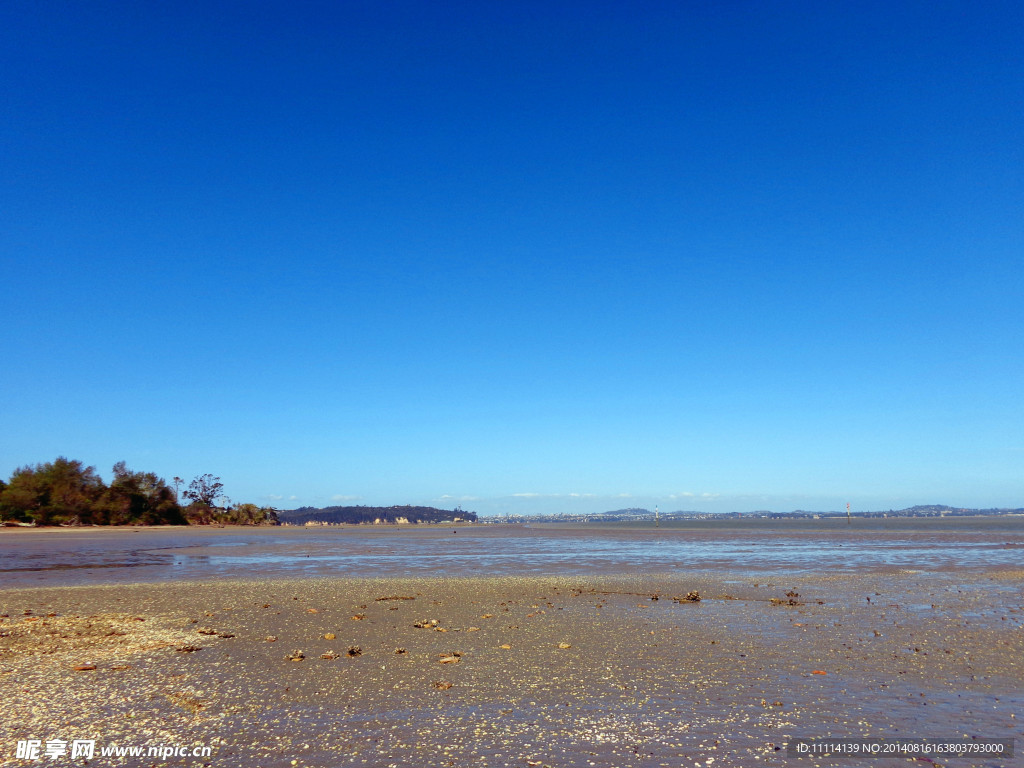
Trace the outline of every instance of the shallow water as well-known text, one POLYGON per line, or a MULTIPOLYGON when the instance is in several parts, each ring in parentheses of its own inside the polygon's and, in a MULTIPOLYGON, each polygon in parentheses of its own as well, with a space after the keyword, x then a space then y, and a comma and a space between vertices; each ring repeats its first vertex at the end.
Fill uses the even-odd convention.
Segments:
POLYGON ((245 576, 282 577, 346 577, 508 575, 554 576, 692 571, 807 574, 812 572, 917 571, 967 571, 1024 567, 1024 519, 980 519, 975 523, 962 519, 952 526, 941 520, 904 521, 886 528, 877 521, 858 521, 851 525, 747 523, 741 526, 646 527, 636 526, 462 526, 458 528, 302 528, 7 530, 0 532, 0 583, 4 586, 48 586, 112 583, 215 580, 245 576))

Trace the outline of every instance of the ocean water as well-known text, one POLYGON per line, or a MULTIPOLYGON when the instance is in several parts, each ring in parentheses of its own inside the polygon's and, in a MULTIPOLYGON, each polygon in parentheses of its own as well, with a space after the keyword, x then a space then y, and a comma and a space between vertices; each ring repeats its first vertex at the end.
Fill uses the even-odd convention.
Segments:
POLYGON ((667 525, 656 529, 652 524, 574 526, 570 525, 425 527, 100 529, 0 530, 0 587, 218 580, 244 577, 370 577, 504 575, 548 576, 690 572, 808 573, 825 572, 906 571, 937 572, 1024 568, 1024 518, 966 518, 951 520, 929 518, 909 520, 798 521, 717 521, 667 525))

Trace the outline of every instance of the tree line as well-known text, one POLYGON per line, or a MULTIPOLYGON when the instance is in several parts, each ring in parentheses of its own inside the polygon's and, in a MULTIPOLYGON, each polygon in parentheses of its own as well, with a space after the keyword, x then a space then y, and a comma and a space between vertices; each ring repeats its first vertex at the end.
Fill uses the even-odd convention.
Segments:
POLYGON ((249 503, 233 504, 224 495, 220 478, 207 474, 196 477, 185 490, 179 493, 179 487, 185 481, 175 476, 173 488, 154 473, 131 471, 123 460, 113 466, 113 480, 107 485, 93 467, 84 465, 81 461, 58 457, 55 461, 17 468, 7 481, 0 480, 0 522, 5 524, 68 525, 169 525, 206 524, 277 525, 277 510, 249 503))

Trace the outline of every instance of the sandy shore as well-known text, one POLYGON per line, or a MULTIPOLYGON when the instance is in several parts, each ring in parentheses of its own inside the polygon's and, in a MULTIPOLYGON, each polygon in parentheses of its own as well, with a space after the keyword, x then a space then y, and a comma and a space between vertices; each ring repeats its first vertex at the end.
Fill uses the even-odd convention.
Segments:
MULTIPOLYGON (((903 573, 806 577, 772 583, 720 576, 290 580, 0 590, 0 765, 33 765, 14 756, 18 740, 97 739, 97 745, 208 745, 211 758, 94 758, 92 765, 337 766, 671 766, 828 765, 828 759, 787 759, 784 747, 795 736, 1020 738, 1024 696, 1024 571, 966 575, 903 573), (701 602, 675 602, 690 591, 700 592, 701 602)), ((1021 765, 1019 756, 1012 761, 949 760, 949 765, 1021 765)), ((911 760, 871 760, 873 766, 924 762, 911 760)))

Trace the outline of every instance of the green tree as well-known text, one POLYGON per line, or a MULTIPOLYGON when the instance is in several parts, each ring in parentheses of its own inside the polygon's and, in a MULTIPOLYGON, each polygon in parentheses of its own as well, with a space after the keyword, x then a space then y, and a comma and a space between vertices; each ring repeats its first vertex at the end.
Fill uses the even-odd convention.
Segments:
POLYGON ((216 500, 222 496, 223 485, 219 477, 215 477, 210 474, 204 474, 193 479, 189 487, 183 494, 187 499, 211 507, 215 505, 216 500))
POLYGON ((19 516, 12 510, 9 512, 5 507, 3 501, 3 493, 6 489, 8 487, 6 482, 0 479, 0 523, 3 523, 8 518, 12 520, 17 519, 19 516))
POLYGON ((244 525, 265 525, 270 524, 275 525, 279 523, 276 511, 270 507, 259 507, 251 502, 235 506, 228 510, 222 521, 233 524, 244 525))
POLYGON ((134 472, 130 470, 123 460, 113 466, 114 477, 104 497, 105 520, 97 521, 112 524, 184 524, 185 519, 176 500, 175 493, 163 479, 150 472, 134 472))
POLYGON ((193 502, 183 509, 188 524, 193 525, 207 525, 216 522, 216 511, 209 505, 199 502, 193 502))
POLYGON ((93 467, 85 467, 80 461, 59 457, 55 461, 17 468, 0 494, 0 507, 5 515, 33 521, 40 525, 55 524, 84 524, 92 522, 93 513, 105 490, 105 485, 93 467))

